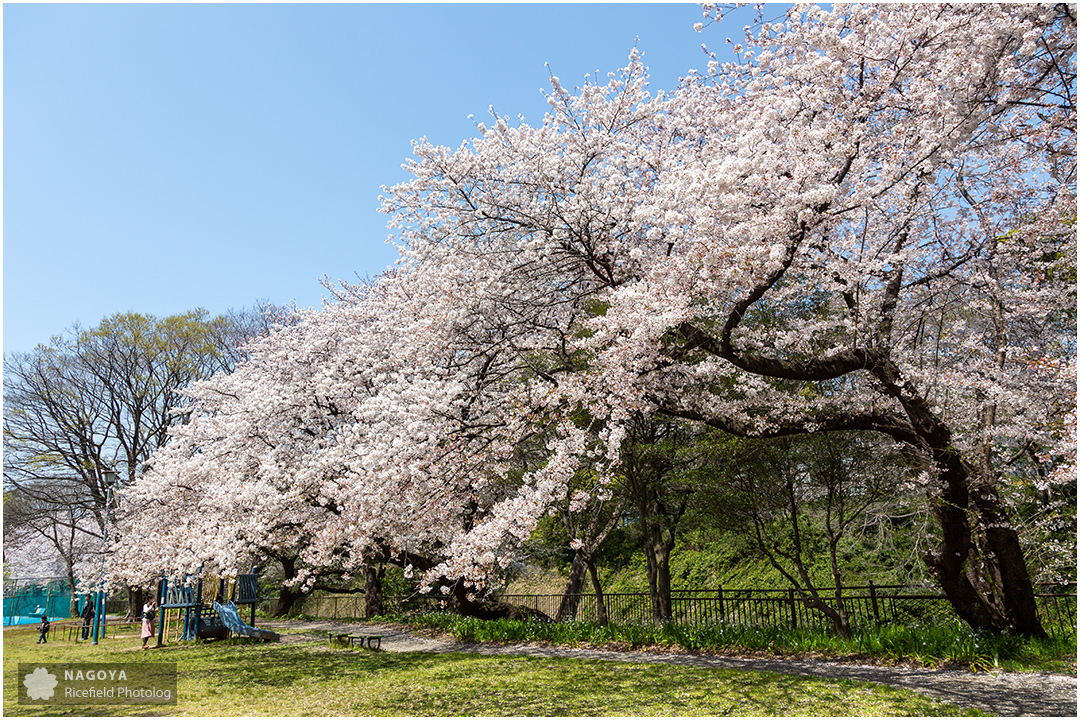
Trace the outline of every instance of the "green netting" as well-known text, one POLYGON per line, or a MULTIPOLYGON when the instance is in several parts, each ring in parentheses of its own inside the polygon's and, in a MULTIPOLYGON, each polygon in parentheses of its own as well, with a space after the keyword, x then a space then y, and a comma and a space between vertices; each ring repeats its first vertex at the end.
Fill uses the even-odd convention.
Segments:
MULTIPOLYGON (((71 607, 71 588, 67 582, 55 580, 41 583, 31 583, 19 586, 5 582, 5 596, 3 600, 3 625, 34 624, 39 622, 43 614, 48 616, 50 620, 69 618, 71 607)), ((80 596, 80 610, 82 606, 82 596, 80 596)))

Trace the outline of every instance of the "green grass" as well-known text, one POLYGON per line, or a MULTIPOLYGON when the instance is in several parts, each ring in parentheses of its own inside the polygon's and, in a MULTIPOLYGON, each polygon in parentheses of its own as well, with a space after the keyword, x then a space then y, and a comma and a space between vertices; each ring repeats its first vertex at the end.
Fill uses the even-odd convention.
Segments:
POLYGON ((966 626, 887 626, 857 630, 852 639, 844 639, 825 629, 764 628, 741 626, 643 625, 598 625, 594 623, 548 623, 536 621, 482 620, 446 613, 428 613, 411 621, 417 626, 439 629, 465 641, 484 642, 548 642, 558 644, 638 648, 655 646, 680 647, 693 652, 730 653, 767 653, 775 655, 813 655, 838 658, 859 658, 893 663, 906 662, 929 667, 962 666, 978 670, 1000 669, 1014 671, 1031 670, 1076 673, 1076 636, 1036 640, 1007 636, 979 635, 966 626))
POLYGON ((295 644, 255 644, 244 641, 182 644, 141 652, 135 635, 107 639, 98 644, 52 641, 46 646, 35 646, 36 634, 32 628, 4 630, 4 716, 175 714, 191 716, 370 716, 514 716, 689 715, 936 716, 981 713, 930 700, 913 692, 869 684, 740 671, 587 660, 459 654, 400 653, 331 649, 322 640, 295 644), (178 706, 34 706, 17 704, 18 662, 177 662, 178 674, 178 706))

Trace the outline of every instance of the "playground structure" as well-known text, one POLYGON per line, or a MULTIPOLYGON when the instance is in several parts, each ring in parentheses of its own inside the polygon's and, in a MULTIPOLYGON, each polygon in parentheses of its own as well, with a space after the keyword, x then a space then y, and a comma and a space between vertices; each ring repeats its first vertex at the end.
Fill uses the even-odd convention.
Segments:
POLYGON ((239 575, 231 579, 211 575, 185 576, 178 582, 172 582, 164 575, 160 581, 158 596, 161 617, 158 629, 158 645, 174 640, 223 639, 233 633, 268 641, 276 641, 281 638, 275 633, 254 627, 257 596, 257 568, 253 568, 252 573, 239 575), (241 621, 238 605, 250 606, 251 625, 241 621))
POLYGON ((213 607, 221 620, 230 632, 252 638, 268 641, 276 642, 280 640, 280 635, 271 631, 257 628, 243 622, 234 603, 230 601, 225 604, 214 602, 213 607))

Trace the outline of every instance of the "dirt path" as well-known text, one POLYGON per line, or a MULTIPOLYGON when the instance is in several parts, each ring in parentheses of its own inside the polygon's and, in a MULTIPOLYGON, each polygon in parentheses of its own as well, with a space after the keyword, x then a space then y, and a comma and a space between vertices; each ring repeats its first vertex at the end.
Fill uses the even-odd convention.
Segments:
POLYGON ((627 652, 564 647, 511 644, 506 645, 463 643, 449 639, 419 635, 397 626, 366 624, 344 624, 327 621, 286 621, 267 623, 269 627, 283 632, 282 642, 300 642, 324 639, 327 631, 383 634, 382 649, 393 652, 469 652, 492 655, 521 655, 634 662, 663 663, 687 666, 763 671, 829 678, 840 678, 877 683, 908 689, 967 708, 975 707, 998 716, 1030 716, 1077 717, 1077 677, 1043 673, 982 673, 858 665, 839 662, 736 657, 654 652, 627 652))

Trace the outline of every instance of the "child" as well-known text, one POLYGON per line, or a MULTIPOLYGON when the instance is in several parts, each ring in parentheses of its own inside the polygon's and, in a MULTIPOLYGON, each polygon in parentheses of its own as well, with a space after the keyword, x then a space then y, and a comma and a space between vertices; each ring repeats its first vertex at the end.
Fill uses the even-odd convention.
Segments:
POLYGON ((39 638, 37 642, 38 644, 47 643, 47 635, 51 627, 46 615, 42 614, 41 619, 42 621, 39 627, 39 638))

